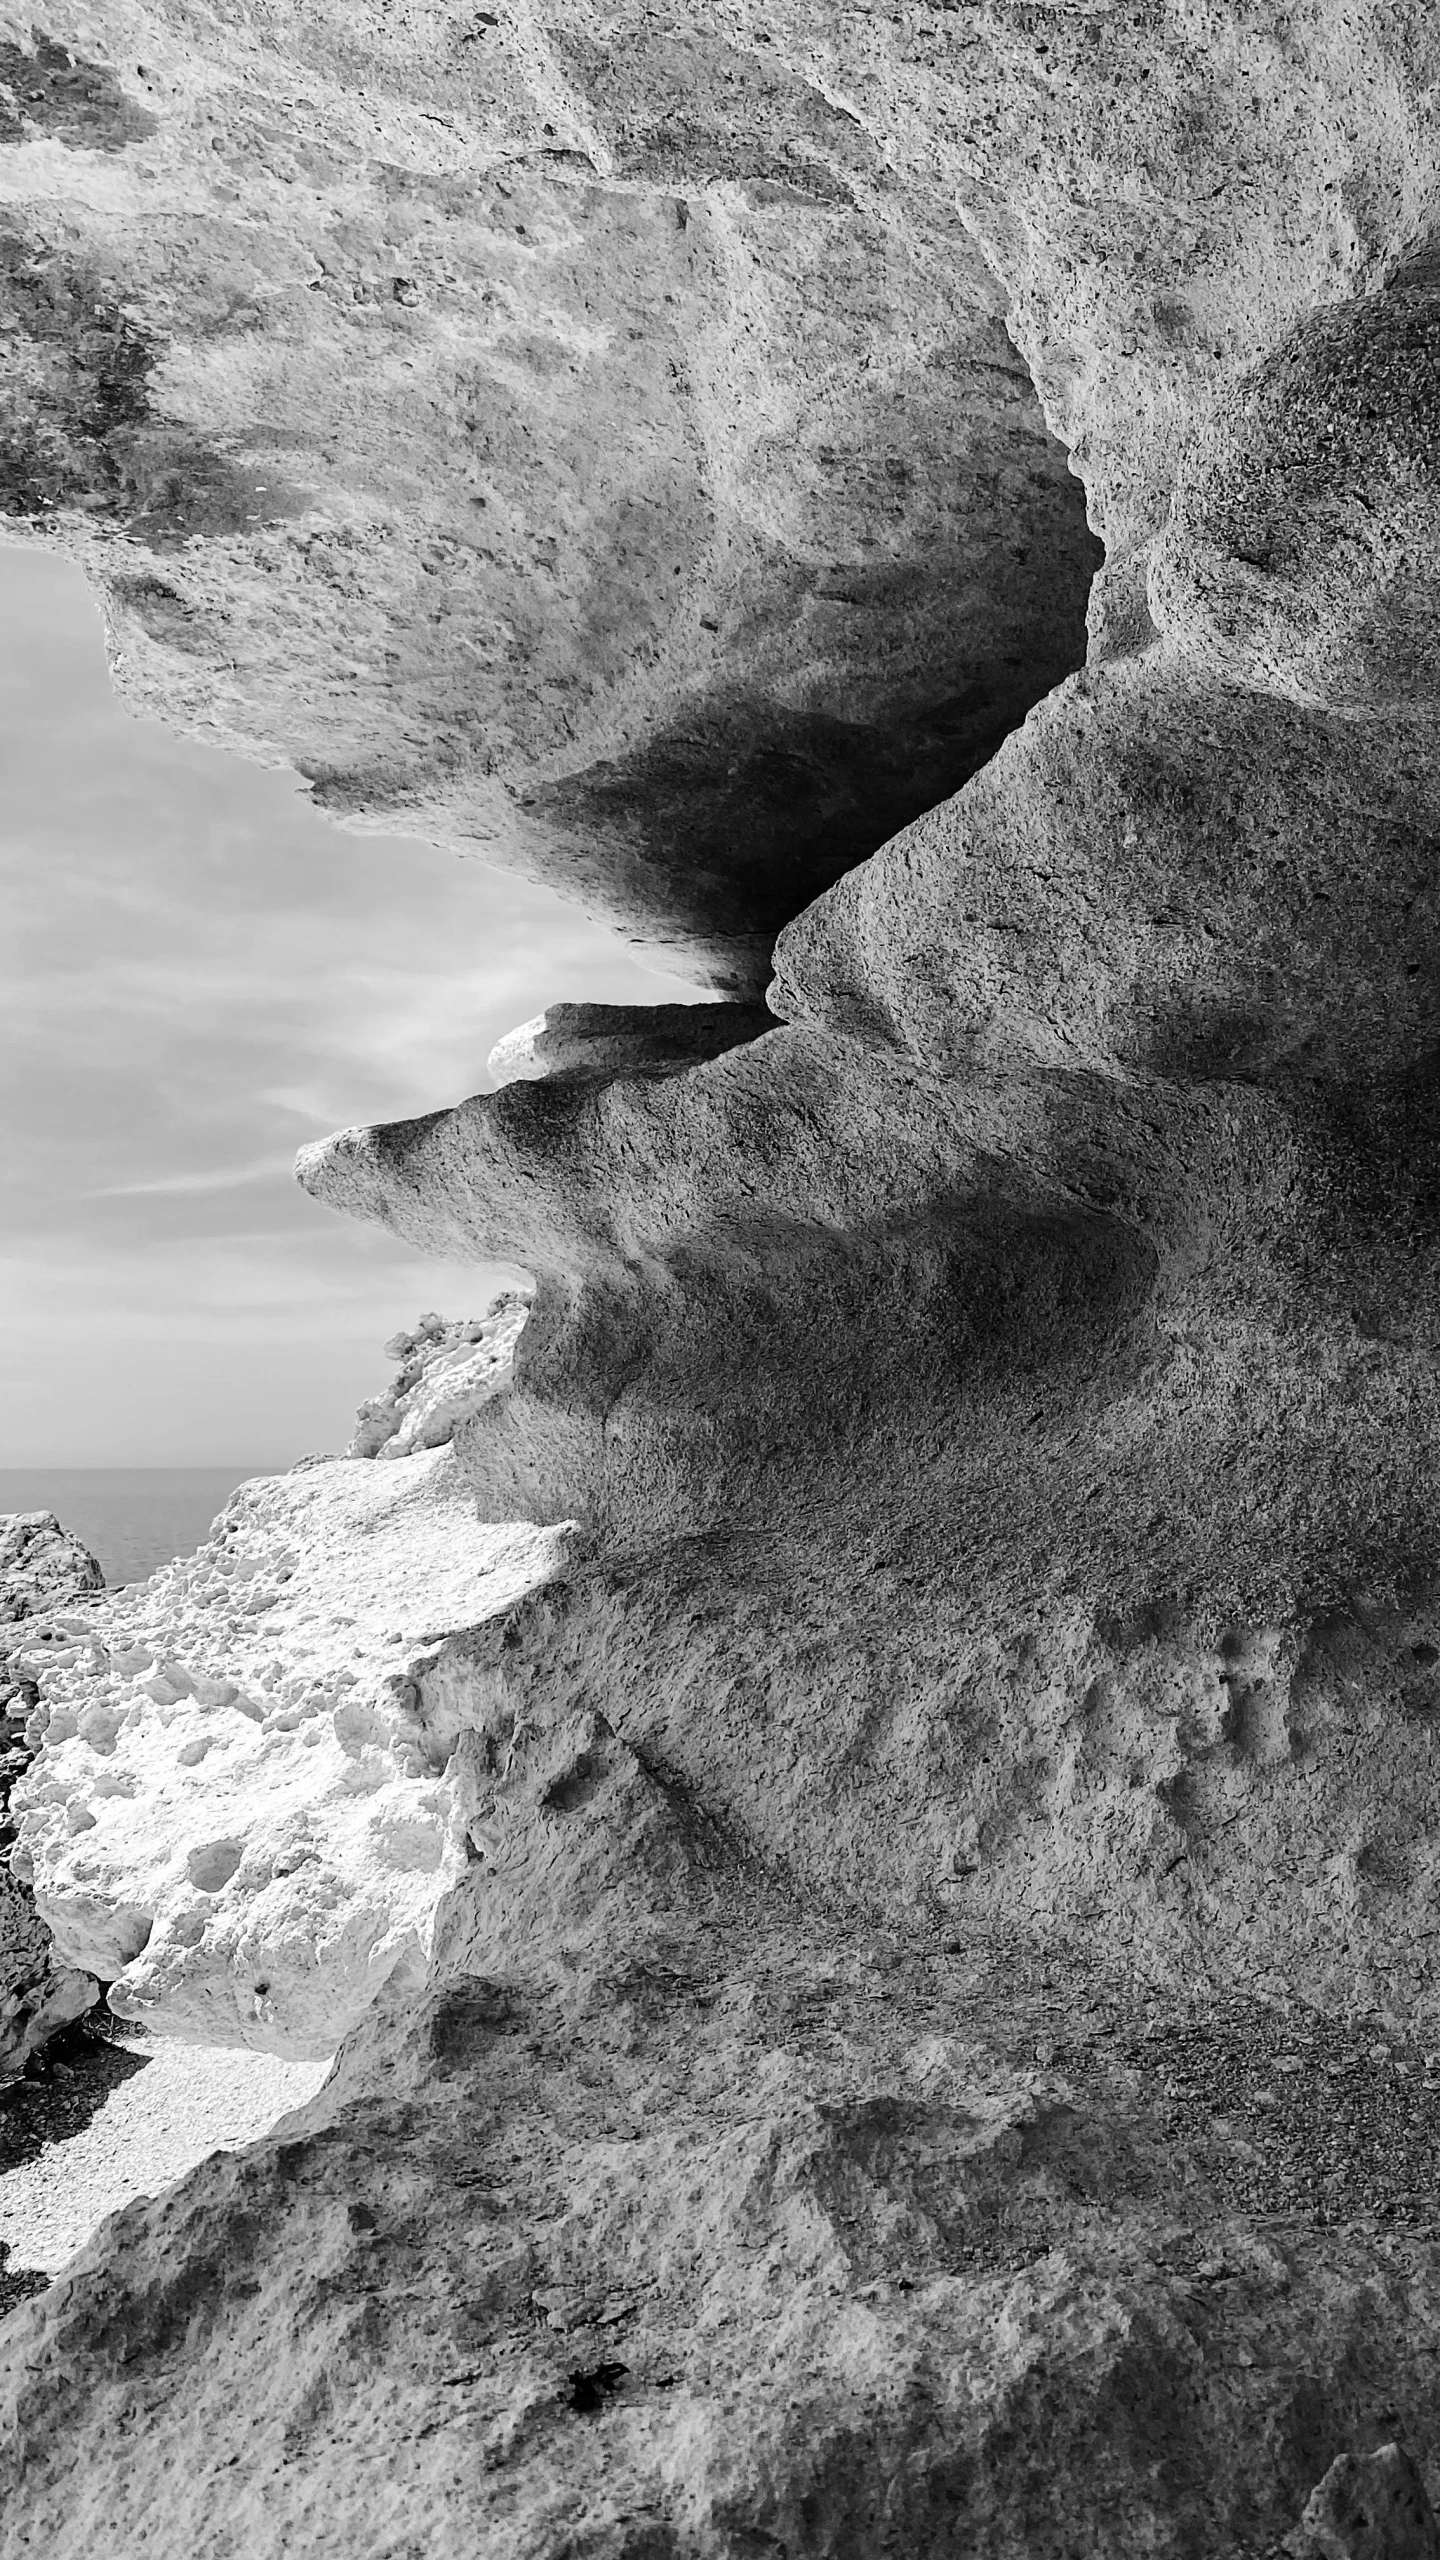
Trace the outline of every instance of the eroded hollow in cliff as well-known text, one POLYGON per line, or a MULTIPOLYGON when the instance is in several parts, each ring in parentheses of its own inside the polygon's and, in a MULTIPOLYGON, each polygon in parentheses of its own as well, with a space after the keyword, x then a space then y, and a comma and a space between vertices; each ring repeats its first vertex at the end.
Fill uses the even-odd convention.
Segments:
MULTIPOLYGON (((11 363, 0 397, 0 513, 73 539, 106 592, 121 688, 140 706, 298 771, 341 826, 425 838, 546 879, 702 987, 745 1000, 763 993, 778 930, 901 827, 962 787, 1034 705, 1084 659, 1087 596, 1100 556, 1077 481, 1004 322, 1002 291, 975 242, 932 205, 898 225, 850 184, 777 188, 749 146, 741 174, 643 170, 617 187, 546 151, 460 190, 430 171, 374 165, 338 226, 323 207, 300 227, 284 292, 242 260, 179 312, 168 281, 149 272, 147 235, 58 237, 47 204, 17 205, 0 235, 0 307, 11 363), (287 355, 299 316, 313 361, 298 369, 287 355)), ((847 169, 856 134, 843 118, 831 138, 847 169)))
POLYGON ((756 997, 768 983, 774 942, 786 923, 910 822, 963 788, 1037 703, 1086 659, 1086 606, 1104 549, 1087 524, 1085 496, 1008 339, 1011 408, 991 447, 978 443, 974 420, 958 417, 955 451, 852 455, 855 480, 879 480, 877 558, 827 569, 813 559, 767 560, 733 600, 730 663, 625 753, 572 770, 520 795, 526 819, 569 848, 589 903, 622 913, 667 953, 710 952, 694 973, 729 995, 756 997), (908 504, 923 525, 912 544, 900 529, 908 504), (784 650, 767 629, 782 619, 787 627, 784 650))

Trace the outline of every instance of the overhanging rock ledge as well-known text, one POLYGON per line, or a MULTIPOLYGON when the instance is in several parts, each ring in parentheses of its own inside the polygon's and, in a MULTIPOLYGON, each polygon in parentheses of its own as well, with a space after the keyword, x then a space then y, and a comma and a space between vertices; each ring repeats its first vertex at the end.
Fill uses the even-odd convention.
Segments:
MULTIPOLYGON (((439 1847, 399 1952, 379 1930, 332 2080, 274 2139, 131 2208, 0 2334, 0 2551, 488 2553, 505 2560, 1098 2560, 1101 2553, 1395 2560, 1433 2551, 1440 2472, 1435 1732, 1440 1716, 1437 572, 1440 555, 1440 23, 1404 0, 772 12, 313 10, 214 25, 171 1, 18 31, 7 171, 10 508, 103 583, 129 698, 247 751, 296 762, 343 823, 409 829, 551 877, 747 1010, 721 1021, 527 1024, 500 1056, 500 1090, 311 1150, 306 1188, 429 1249, 529 1270, 530 1308, 410 1337, 350 1456, 274 1501, 443 1510, 454 1536, 516 1539, 517 1588, 447 1620, 401 1716, 365 1734, 376 1804, 347 1831, 367 1931, 386 1807, 439 1847)), ((143 1826, 156 2030, 256 2032, 251 1872, 178 1886, 164 1825, 143 1826)), ((127 1866, 76 1665, 28 1790, 38 1889, 61 1912, 73 1798, 127 1866)), ((303 1610, 276 1658, 275 1763, 332 1749, 284 1725, 303 1610)), ((108 1745, 150 1751, 155 1697, 108 1745)))

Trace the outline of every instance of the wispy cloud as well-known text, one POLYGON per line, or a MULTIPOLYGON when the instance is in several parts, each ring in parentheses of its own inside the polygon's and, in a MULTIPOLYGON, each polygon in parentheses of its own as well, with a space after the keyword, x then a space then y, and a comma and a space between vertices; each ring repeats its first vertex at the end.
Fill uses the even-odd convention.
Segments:
POLYGON ((189 1197, 231 1191, 274 1178, 287 1168, 271 1153, 240 1166, 189 1170, 123 1183, 97 1186, 82 1196, 91 1200, 157 1197, 189 1197))

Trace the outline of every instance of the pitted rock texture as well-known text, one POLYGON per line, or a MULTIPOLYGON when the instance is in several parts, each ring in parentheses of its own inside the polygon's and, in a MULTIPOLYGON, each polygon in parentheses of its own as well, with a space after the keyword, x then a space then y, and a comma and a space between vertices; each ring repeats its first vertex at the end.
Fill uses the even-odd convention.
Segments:
POLYGON ((14 1856, 62 1958, 109 1983, 109 2008, 161 2033, 303 2057, 328 2055, 389 1981, 423 1982, 435 1908, 462 1860, 446 1773, 457 1730, 435 1678, 450 1630, 480 1625, 554 1570, 567 1542, 562 1531, 480 1526, 449 1451, 438 1447, 377 1468, 345 1460, 315 1462, 288 1477, 255 1479, 240 1488, 197 1553, 38 1634, 25 1664, 41 1691, 30 1738, 44 1747, 15 1794, 20 1836, 14 1856))
POLYGON ((1429 260, 1403 273, 1387 292, 1312 319, 1225 400, 1205 444, 1186 459, 1163 540, 1154 548, 1149 587, 1152 615, 1188 659, 1208 672, 1312 707, 1366 716, 1411 714, 1429 732, 1440 696, 1440 634, 1433 568, 1440 549, 1440 472, 1433 433, 1440 406, 1440 270, 1429 260))
POLYGON ((619 1075, 674 1073, 758 1037, 775 1026, 767 1007, 717 1004, 640 1007, 571 1004, 554 1006, 504 1036, 490 1052, 486 1067, 497 1084, 562 1077, 570 1081, 612 1081, 619 1075))
POLYGON ((1340 2455, 1312 2494, 1299 2528, 1284 2544, 1285 2560, 1378 2560, 1433 2560, 1440 2551, 1440 2537, 1423 2478, 1411 2455, 1393 2443, 1381 2446, 1364 2462, 1352 2454, 1340 2455))
POLYGON ((21 1657, 27 1642, 70 1602, 104 1588, 103 1570, 89 1551, 48 1512, 0 1515, 0 2087, 17 2076, 53 2035, 88 2009, 98 1997, 98 1983, 87 1973, 59 1959, 28 1887, 10 1871, 9 1852, 16 1835, 10 1798, 33 1755, 26 1731, 39 1692, 21 1657))
POLYGON ((402 1363, 386 1394, 361 1405, 346 1456, 393 1459, 449 1443, 459 1422, 474 1413, 509 1383, 516 1344, 528 1313, 529 1296, 521 1290, 507 1290, 492 1300, 483 1317, 450 1323, 436 1313, 423 1314, 412 1332, 399 1332, 384 1346, 387 1355, 402 1363))
MULTIPOLYGON (((448 1841, 431 1900, 306 2118, 120 2220, 79 2269, 4 2332, 2 2551, 496 2553, 526 2560, 1269 2559, 1291 2538, 1423 2536, 1438 2447, 1433 1727, 1440 1718, 1440 1122, 1433 649, 1440 21, 1422 0, 1155 0, 658 21, 648 13, 268 12, 225 27, 121 0, 87 53, 156 128, 87 158, 69 129, 13 148, 11 500, 106 584, 129 698, 308 771, 327 807, 533 866, 753 1001, 778 929, 765 1027, 688 1066, 633 1020, 606 1059, 527 1030, 529 1073, 455 1108, 336 1137, 301 1165, 316 1196, 440 1253, 523 1265, 536 1291, 512 1355, 434 1453, 348 1468, 370 1503, 412 1468, 424 1502, 531 1542, 504 1605, 460 1591, 418 1684, 448 1841), (1078 605, 1093 562, 1056 436, 1108 547, 1077 672, 1078 605)), ((139 1799, 140 1842, 115 1820, 101 1916, 152 1871, 182 1906, 139 1799)), ((212 1939, 213 2018, 255 1999, 241 1905, 212 1939)), ((273 1618, 276 1713, 312 1638, 300 1605, 273 1618)), ((79 1732, 47 1741, 32 1788, 61 1787, 79 1732)), ((376 1422, 423 1407, 431 1354, 376 1422)), ((46 1854, 67 1874, 58 1792, 45 1799, 46 1854)), ((347 1543, 346 1589, 384 1582, 347 1543)))
POLYGON ((1430 287, 1409 282, 1313 324, 1278 365, 1325 383, 1321 406, 1283 405, 1283 471, 1266 457, 1277 404, 1266 366, 1234 389, 1225 524, 1287 498, 1305 580, 1262 569, 1271 655, 1221 676, 1206 664, 1214 613, 1174 565, 1197 540, 1205 464, 1184 474, 1161 550, 1164 638, 1063 684, 964 791, 850 874, 781 936, 770 1003, 787 1026, 664 1084, 623 1075, 603 1090, 515 1085, 426 1119, 340 1136, 301 1167, 316 1193, 443 1253, 518 1254, 539 1278, 511 1387, 458 1436, 484 1509, 585 1512, 613 1552, 575 1599, 578 1655, 648 1663, 646 1684, 618 1680, 624 1725, 780 1855, 896 1910, 946 1894, 1062 1931, 1104 1909, 1137 1964, 1426 2007, 1435 1836, 1429 1751, 1436 1653, 1440 1136, 1434 1063, 1440 952, 1433 705, 1377 686, 1322 703, 1279 681, 1275 632, 1312 633, 1315 595, 1348 594, 1355 618, 1398 591, 1394 531, 1377 533, 1368 588, 1345 521, 1313 498, 1328 455, 1360 454, 1376 526, 1404 519, 1405 594, 1435 581, 1423 491, 1430 287), (680 1630, 682 1591, 729 1612, 720 1642, 680 1630), (1407 401, 1391 428, 1370 414, 1402 377, 1407 401))
POLYGON ((59 0, 12 84, 14 139, 0 166, 0 278, 9 366, 0 417, 0 509, 61 539, 104 586, 121 689, 221 742, 297 766, 342 821, 428 835, 550 876, 718 986, 759 993, 778 926, 907 818, 955 788, 1083 651, 1086 593, 1099 556, 1080 492, 1005 326, 1005 295, 954 206, 954 167, 895 141, 894 114, 866 77, 713 16, 672 30, 578 10, 550 25, 450 7, 329 6, 298 29, 288 8, 218 25, 180 0, 107 7, 103 26, 59 0), (53 62, 72 53, 76 86, 119 103, 85 160, 85 126, 48 104, 53 62))
MULTIPOLYGON (((901 2550, 922 2559, 1274 2553, 1340 2464, 1372 2485, 1397 2442, 1433 2478, 1440 2275, 1430 2199, 1376 2216, 1352 2189, 1323 2231, 1263 2169, 1263 2065, 1284 2057, 1286 2022, 1258 2008, 1209 2023, 1216 2069, 1177 2127, 1148 2035, 1180 2025, 1178 1993, 1147 2013, 1102 1963, 1038 1970, 1020 1948, 834 1930, 589 1711, 525 1732, 501 1686, 456 1752, 473 1860, 441 1913, 432 1986, 416 2000, 381 2000, 312 2104, 240 2157, 217 2155, 170 2195, 128 2206, 56 2282, 0 2330, 0 2550, 305 2553, 555 2560, 565 2553, 732 2560, 769 2548, 816 2560, 901 2550)), ((1425 2074, 1432 2140, 1440 2130, 1440 2082, 1425 2074)))

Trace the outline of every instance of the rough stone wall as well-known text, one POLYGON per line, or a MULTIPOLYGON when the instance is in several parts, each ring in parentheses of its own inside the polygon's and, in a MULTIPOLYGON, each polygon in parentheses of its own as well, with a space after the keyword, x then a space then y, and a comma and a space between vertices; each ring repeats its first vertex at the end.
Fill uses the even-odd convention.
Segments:
POLYGON ((1178 456, 1219 383, 1271 348, 1298 314, 1376 285, 1427 238, 1436 200, 1435 24, 1426 0, 1224 6, 1213 0, 1131 0, 1122 8, 766 12, 714 5, 673 25, 647 6, 477 12, 450 4, 250 10, 219 28, 205 11, 116 1, 13 22, 1 263, 11 361, 1 435, 5 510, 76 547, 106 591, 123 689, 222 742, 298 765, 337 816, 421 832, 546 872, 721 984, 759 989, 773 932, 842 870, 960 782, 1079 655, 1086 587, 1096 563, 1067 449, 1110 557, 1096 618, 1113 647, 1144 633, 1143 551, 1162 521, 1178 456))
MULTIPOLYGON (((0 2330, 6 2550, 417 2555, 592 2553, 629 2560, 783 2551, 849 2560, 898 2549, 918 2555, 1272 2554, 1292 2528, 1299 2560, 1426 2560, 1424 2477, 1376 2540, 1324 2538, 1333 2514, 1364 2525, 1405 2446, 1428 2462, 1436 2435, 1437 2281, 1427 2196, 1440 2154, 1440 2083, 1402 2039, 1244 2002, 1196 2017, 1181 1990, 1134 2009, 1083 1962, 1041 1969, 1019 1948, 837 1933, 594 1715, 562 1716, 528 1737, 501 1706, 461 1743, 459 1770, 484 1885, 450 1897, 433 1987, 373 2011, 316 2101, 243 2156, 216 2155, 170 2195, 128 2206, 52 2287, 0 2330)), ((471 1659, 504 1654, 498 1624, 471 1659)))
POLYGON ((47 15, 45 38, 77 56, 71 81, 20 49, 8 57, 14 124, 0 179, 0 276, 11 360, 0 423, 0 508, 75 548, 105 590, 121 690, 218 742, 298 766, 335 815, 470 848, 550 876, 718 985, 759 991, 776 929, 839 872, 964 779, 1083 650, 1086 588, 1099 554, 1075 483, 1005 326, 1003 292, 955 208, 952 170, 897 148, 843 73, 716 21, 672 29, 582 12, 551 26, 448 6, 255 10, 227 21, 168 5, 47 15))
MULTIPOLYGON (((1436 347, 1440 28, 1428 5, 1160 0, 690 18, 568 4, 542 26, 522 11, 114 12, 14 58, 12 506, 106 584, 129 698, 310 772, 326 806, 536 867, 731 989, 769 1008, 689 1065, 674 1024, 524 1025, 501 1091, 312 1150, 300 1172, 315 1196, 441 1252, 524 1263, 536 1290, 502 1390, 494 1361, 444 1450, 341 1471, 368 1499, 412 1468, 543 1560, 505 1607, 435 1627, 412 1702, 444 1757, 447 1888, 427 1911, 429 1966, 391 1969, 313 2107, 265 2146, 132 2210, 0 2337, 0 2550, 320 2551, 604 2560, 1155 2555, 1400 2560, 1434 2550, 1435 2411, 1437 1487, 1436 347), (1091 566, 1066 454, 1107 548, 1081 670, 1076 631, 1091 566)), ((104 1793, 77 1662, 31 1789, 41 1894, 73 1890, 59 1803, 104 1793)), ((193 1981, 235 1988, 256 1953, 239 1896, 192 1967, 140 1955, 157 2030, 194 2031, 193 1981)), ((415 1342, 378 1426, 426 1407, 431 1357, 415 1342)), ((360 1542, 342 1571, 383 1615, 386 1569, 360 1542)), ((102 1913, 139 1871, 114 1823, 102 1913)), ((305 1629, 277 1617, 276 1717, 305 1629)), ((236 1631, 200 1591, 191 1642, 236 1631)))

